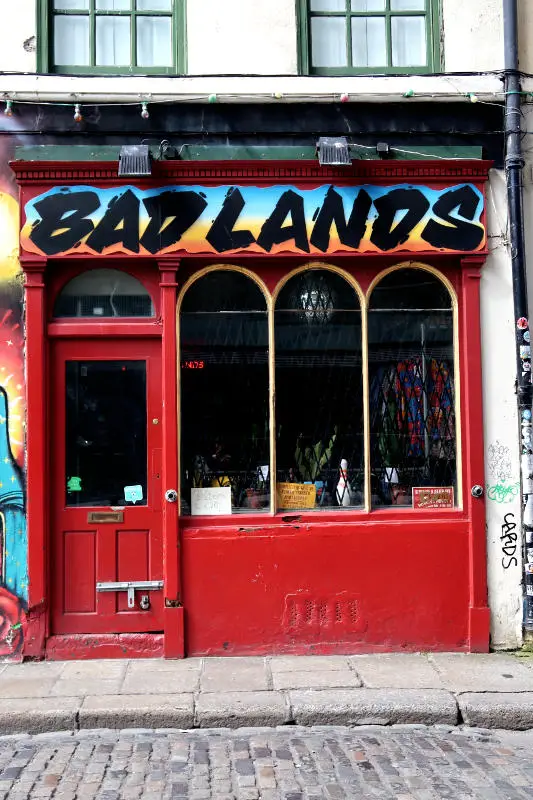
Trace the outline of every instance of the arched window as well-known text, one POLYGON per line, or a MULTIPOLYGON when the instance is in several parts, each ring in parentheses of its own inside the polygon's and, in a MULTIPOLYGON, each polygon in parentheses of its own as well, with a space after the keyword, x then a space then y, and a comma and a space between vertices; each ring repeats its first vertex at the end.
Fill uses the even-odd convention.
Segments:
POLYGON ((154 309, 150 295, 141 283, 137 279, 125 272, 113 269, 94 269, 85 272, 71 280, 64 286, 55 303, 54 314, 55 318, 68 317, 149 317, 154 315, 154 309))
POLYGON ((196 280, 185 290, 180 310, 181 420, 181 513, 206 514, 270 509, 268 316, 265 296, 256 282, 242 272, 234 270, 217 270, 209 272, 196 280))
MULTIPOLYGON (((368 317, 370 409, 371 488, 373 505, 412 504, 414 487, 438 489, 457 486, 453 314, 450 294, 442 282, 429 271, 413 268, 403 268, 388 273, 374 288, 370 297, 368 317)), ((440 493, 443 505, 449 503, 450 491, 440 493)))
POLYGON ((344 277, 330 270, 312 268, 294 275, 281 289, 275 307, 276 449, 277 505, 279 510, 290 508, 333 508, 360 507, 364 501, 364 466, 363 393, 360 304, 356 291, 344 277))

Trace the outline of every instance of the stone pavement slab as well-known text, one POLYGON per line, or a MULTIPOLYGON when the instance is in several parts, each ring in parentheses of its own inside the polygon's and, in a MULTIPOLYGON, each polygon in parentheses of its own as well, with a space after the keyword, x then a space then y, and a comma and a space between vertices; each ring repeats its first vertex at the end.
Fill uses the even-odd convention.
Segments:
POLYGON ((244 726, 275 726, 285 724, 291 720, 289 707, 285 697, 281 692, 268 691, 246 692, 225 692, 201 694, 197 697, 195 705, 195 724, 200 727, 228 727, 232 728, 244 726))
POLYGON ((423 654, 374 654, 368 655, 350 656, 349 661, 351 666, 358 674, 362 680, 364 686, 372 688, 445 688, 436 667, 429 661, 427 656, 423 654))
MULTIPOLYGON (((41 678, 34 676, 28 678, 22 677, 8 677, 0 676, 0 698, 12 698, 21 697, 29 698, 31 697, 40 698, 48 696, 57 679, 55 678, 41 678)), ((76 692, 70 692, 70 696, 76 695, 76 692)))
POLYGON ((301 689, 305 688, 322 689, 349 687, 355 688, 361 686, 361 681, 358 674, 348 669, 343 669, 323 671, 318 668, 315 670, 308 670, 285 672, 277 672, 273 674, 272 680, 274 689, 280 690, 285 689, 301 689))
POLYGON ((496 654, 432 654, 428 657, 439 673, 444 687, 456 693, 474 691, 497 691, 502 692, 533 691, 533 669, 512 655, 496 654))
POLYGON ((174 727, 186 729, 193 726, 194 713, 193 698, 191 694, 172 694, 164 695, 147 695, 91 696, 85 697, 79 711, 79 728, 119 728, 174 727))
POLYGON ((157 694, 190 693, 197 691, 199 687, 199 670, 188 670, 178 671, 157 672, 149 675, 127 674, 122 684, 120 691, 123 694, 157 694))
POLYGON ((328 671, 343 670, 349 668, 350 662, 348 656, 273 656, 268 659, 272 673, 296 671, 328 671))
POLYGON ((200 683, 202 692, 258 691, 265 691, 270 688, 269 671, 266 659, 226 658, 205 659, 200 683))
POLYGON ((533 728, 533 690, 532 692, 486 693, 465 693, 458 696, 457 700, 464 722, 470 726, 486 728, 500 728, 516 730, 525 730, 533 728))
POLYGON ((428 690, 368 689, 363 688, 354 690, 296 691, 289 691, 289 698, 295 723, 303 725, 363 725, 367 724, 388 725, 400 723, 445 724, 456 725, 458 720, 457 704, 452 694, 443 690, 428 690))

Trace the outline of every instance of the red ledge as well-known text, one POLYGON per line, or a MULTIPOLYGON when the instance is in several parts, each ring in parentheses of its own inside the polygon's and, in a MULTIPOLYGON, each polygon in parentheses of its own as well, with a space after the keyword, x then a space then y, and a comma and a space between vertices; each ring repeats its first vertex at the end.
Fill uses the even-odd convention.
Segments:
POLYGON ((47 660, 67 660, 133 658, 163 658, 164 634, 143 633, 145 634, 80 634, 51 636, 47 641, 45 655, 47 660))
POLYGON ((81 162, 47 161, 43 162, 11 161, 10 165, 20 185, 31 184, 47 185, 61 183, 65 184, 92 181, 100 184, 129 185, 133 182, 140 187, 149 187, 160 181, 178 180, 182 184, 200 183, 206 185, 228 182, 242 184, 296 183, 319 185, 333 181, 338 184, 352 184, 355 180, 370 179, 378 183, 405 180, 415 183, 440 183, 460 180, 478 183, 486 181, 493 162, 486 160, 431 159, 422 161, 392 161, 382 160, 354 161, 351 167, 321 167, 317 161, 153 161, 152 174, 143 178, 118 178, 118 162, 81 162))

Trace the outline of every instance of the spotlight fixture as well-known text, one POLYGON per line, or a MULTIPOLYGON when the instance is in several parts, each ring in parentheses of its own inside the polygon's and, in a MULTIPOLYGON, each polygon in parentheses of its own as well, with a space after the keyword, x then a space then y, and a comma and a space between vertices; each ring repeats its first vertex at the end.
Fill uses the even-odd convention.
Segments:
POLYGON ((149 145, 126 145, 121 147, 119 156, 118 171, 118 176, 140 176, 151 175, 151 162, 149 149, 149 145))
POLYGON ((321 166, 327 165, 336 166, 351 166, 352 160, 350 155, 349 148, 346 137, 320 137, 317 143, 317 149, 318 159, 321 166))

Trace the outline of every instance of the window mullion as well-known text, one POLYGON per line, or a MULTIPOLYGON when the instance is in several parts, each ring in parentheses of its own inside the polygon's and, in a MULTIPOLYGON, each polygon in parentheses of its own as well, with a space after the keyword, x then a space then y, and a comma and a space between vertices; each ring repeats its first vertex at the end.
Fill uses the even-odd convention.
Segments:
POLYGON ((361 329, 362 363, 363 403, 363 455, 364 477, 364 506, 367 513, 371 510, 372 503, 371 470, 370 413, 370 396, 369 363, 368 314, 368 294, 361 298, 361 329))
POLYGON ((89 5, 89 60, 92 67, 96 66, 96 8, 95 10, 96 0, 90 0, 89 5))
POLYGON ((351 8, 351 0, 346 0, 346 35, 347 39, 346 43, 347 63, 348 68, 351 68, 352 64, 352 31, 351 8))
POLYGON ((137 67, 137 37, 136 33, 137 27, 136 0, 131 0, 130 9, 130 63, 132 67, 137 67))
POLYGON ((387 68, 392 68, 392 25, 391 20, 392 18, 390 8, 390 0, 386 0, 385 30, 386 34, 386 46, 387 68))
POLYGON ((275 514, 277 510, 277 494, 276 490, 277 482, 276 449, 277 444, 276 429, 276 416, 275 399, 276 395, 275 384, 275 341, 274 318, 274 304, 270 295, 268 301, 268 351, 269 373, 269 439, 270 457, 269 461, 270 477, 270 513, 275 514))

